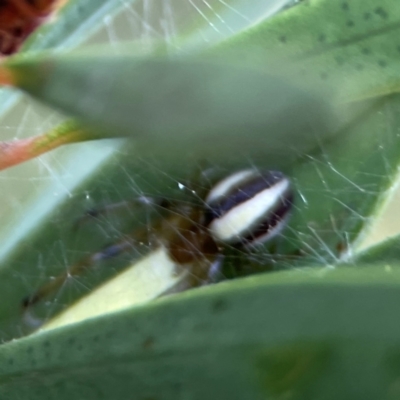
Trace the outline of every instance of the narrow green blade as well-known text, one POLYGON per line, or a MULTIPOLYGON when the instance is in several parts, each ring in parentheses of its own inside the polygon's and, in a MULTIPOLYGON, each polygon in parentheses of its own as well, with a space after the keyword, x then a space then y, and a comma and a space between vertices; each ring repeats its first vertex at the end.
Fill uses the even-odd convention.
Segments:
POLYGON ((376 264, 382 263, 386 267, 390 268, 393 263, 397 264, 397 260, 399 260, 400 254, 400 236, 396 235, 377 244, 369 247, 360 252, 357 256, 356 261, 365 264, 376 264))
POLYGON ((12 61, 10 65, 19 85, 31 94, 75 116, 84 123, 111 137, 131 136, 141 157, 165 158, 165 169, 179 157, 179 163, 188 158, 195 162, 204 158, 213 163, 227 164, 239 151, 242 158, 268 158, 271 165, 282 162, 281 154, 286 152, 285 165, 332 134, 342 117, 334 112, 327 101, 297 88, 272 75, 233 63, 227 64, 188 58, 167 58, 159 56, 103 56, 86 56, 42 57, 32 60, 12 61), (44 77, 43 68, 47 71, 44 77))
POLYGON ((399 370, 400 326, 397 316, 397 305, 400 300, 400 274, 376 269, 346 269, 335 271, 322 270, 306 273, 281 273, 201 289, 143 307, 87 321, 83 323, 34 335, 2 346, 0 350, 0 393, 3 398, 31 400, 49 398, 86 400, 102 398, 117 400, 131 397, 175 399, 181 397, 196 399, 212 398, 225 399, 277 399, 290 393, 292 399, 395 399, 400 395, 396 384, 399 370))

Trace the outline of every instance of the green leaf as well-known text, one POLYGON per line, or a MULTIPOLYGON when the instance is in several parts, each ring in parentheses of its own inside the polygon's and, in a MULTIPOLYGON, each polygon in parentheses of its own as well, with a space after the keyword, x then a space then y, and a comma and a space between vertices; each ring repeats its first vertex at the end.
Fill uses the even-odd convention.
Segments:
POLYGON ((61 329, 42 332, 0 347, 0 393, 3 398, 14 399, 74 398, 87 400, 100 398, 125 399, 134 393, 136 398, 153 398, 161 395, 166 399, 175 399, 182 396, 198 399, 211 398, 228 399, 278 399, 289 394, 294 399, 394 399, 398 397, 399 347, 400 326, 396 306, 400 300, 400 274, 394 270, 389 274, 379 267, 363 269, 319 270, 273 274, 241 280, 192 291, 142 307, 90 320, 61 329))
POLYGON ((321 144, 314 152, 305 154, 293 168, 293 175, 299 191, 298 211, 294 216, 291 226, 293 234, 297 236, 295 243, 301 251, 316 262, 338 263, 351 261, 357 254, 363 241, 370 230, 375 218, 379 215, 382 205, 386 202, 389 190, 396 182, 400 155, 400 142, 396 131, 399 124, 400 97, 398 95, 380 99, 345 128, 332 140, 321 144))
MULTIPOLYGON (((108 0, 69 0, 57 13, 54 21, 50 21, 34 32, 29 38, 21 49, 24 53, 28 51, 61 47, 75 47, 80 43, 84 41, 97 30, 101 29, 100 21, 105 17, 111 17, 125 6, 123 2, 108 0)), ((137 0, 130 0, 129 3, 134 4, 137 0)))
POLYGON ((399 92, 399 56, 400 4, 394 0, 384 0, 377 3, 373 0, 341 1, 309 0, 272 19, 253 26, 242 34, 232 37, 218 48, 224 58, 231 53, 236 57, 238 52, 242 53, 242 58, 252 63, 257 63, 265 68, 279 72, 285 76, 289 75, 299 84, 309 88, 314 86, 317 91, 320 85, 325 93, 328 89, 334 101, 348 102, 391 94, 399 92))
POLYGON ((69 113, 96 130, 115 137, 130 136, 135 139, 136 153, 142 157, 166 158, 165 165, 166 170, 188 153, 194 161, 204 158, 214 163, 226 164, 239 149, 243 158, 269 158, 271 165, 282 159, 278 153, 286 152, 285 164, 312 148, 327 136, 331 136, 341 117, 332 110, 328 101, 312 95, 286 83, 275 76, 232 63, 226 64, 186 57, 171 59, 159 56, 116 55, 112 57, 101 55, 74 55, 70 53, 64 57, 42 56, 31 59, 13 60, 8 64, 19 86, 32 95, 69 113), (318 132, 318 137, 311 132, 318 132))

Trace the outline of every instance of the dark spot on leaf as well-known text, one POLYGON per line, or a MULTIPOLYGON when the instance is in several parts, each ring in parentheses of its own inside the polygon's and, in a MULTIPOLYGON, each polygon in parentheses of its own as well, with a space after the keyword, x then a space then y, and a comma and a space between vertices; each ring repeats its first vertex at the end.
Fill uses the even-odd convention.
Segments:
POLYGON ((348 21, 347 21, 346 25, 349 27, 354 27, 355 23, 354 25, 354 21, 350 20, 348 21))
POLYGON ((328 344, 315 342, 311 343, 299 343, 289 344, 271 349, 258 349, 255 362, 256 372, 260 383, 263 388, 268 391, 269 397, 280 398, 291 398, 292 393, 299 394, 301 398, 308 398, 307 391, 312 383, 318 381, 329 369, 334 352, 328 344))
POLYGON ((27 352, 28 354, 32 354, 33 350, 33 349, 31 346, 27 348, 27 352))
POLYGON ((399 375, 400 371, 400 349, 396 346, 392 347, 388 349, 387 348, 387 353, 384 358, 386 363, 382 364, 386 366, 386 368, 385 368, 392 376, 396 377, 399 375))
POLYGON ((50 342, 49 341, 45 341, 44 343, 43 341, 43 346, 45 347, 49 347, 50 346, 50 342))
POLYGON ((126 329, 128 329, 132 332, 139 332, 139 330, 136 324, 135 324, 131 322, 130 322, 126 325, 126 329))
POLYGON ((387 66, 387 62, 383 60, 379 60, 378 63, 379 66, 383 68, 387 66))
POLYGON ((341 6, 341 7, 343 11, 347 11, 349 10, 349 6, 347 2, 343 2, 341 6))
POLYGON ((222 312, 228 308, 228 304, 222 299, 216 299, 212 304, 212 311, 216 313, 222 312))
POLYGON ((66 386, 67 388, 68 383, 64 381, 58 381, 58 383, 57 381, 55 385, 58 389, 62 390, 63 388, 65 391, 66 386))
POLYGON ((154 346, 155 342, 154 338, 150 337, 149 337, 145 339, 142 344, 142 348, 146 350, 149 350, 154 346))
POLYGON ((339 56, 338 56, 336 57, 335 58, 335 59, 338 65, 340 65, 340 66, 344 64, 344 60, 345 61, 343 57, 339 56))
POLYGON ((279 40, 281 43, 286 43, 287 41, 287 37, 285 36, 281 36, 280 35, 279 40))
POLYGON ((368 48, 363 48, 362 50, 362 54, 367 55, 371 53, 370 49, 368 48))
POLYGON ((400 52, 400 45, 397 46, 397 51, 400 52))
POLYGON ((68 345, 73 345, 75 343, 76 339, 72 337, 68 339, 68 345))
POLYGON ((112 338, 115 334, 115 333, 114 331, 110 331, 108 332, 104 335, 106 339, 108 339, 112 338))
POLYGON ((376 14, 381 17, 381 18, 386 19, 388 18, 388 14, 382 7, 378 7, 374 10, 375 14, 376 14))
MULTIPOLYGON (((182 394, 182 392, 183 386, 181 382, 174 382, 172 385, 172 387, 173 391, 177 394, 182 394)), ((181 398, 184 396, 179 396, 179 398, 181 398)))
POLYGON ((95 341, 95 343, 99 341, 99 335, 95 335, 92 339, 94 343, 95 341))
POLYGON ((8 364, 11 365, 15 364, 14 363, 14 359, 12 358, 11 358, 8 360, 8 364))
POLYGON ((328 77, 327 73, 324 72, 320 74, 320 76, 322 80, 326 80, 328 77))
POLYGON ((205 323, 197 323, 193 325, 193 330, 197 332, 199 331, 206 330, 208 327, 209 326, 205 323))
POLYGON ((368 12, 366 12, 365 14, 364 12, 363 18, 364 16, 364 20, 369 20, 371 16, 372 15, 368 12))
POLYGON ((325 42, 326 38, 327 37, 323 34, 322 34, 318 37, 318 41, 322 43, 325 42))

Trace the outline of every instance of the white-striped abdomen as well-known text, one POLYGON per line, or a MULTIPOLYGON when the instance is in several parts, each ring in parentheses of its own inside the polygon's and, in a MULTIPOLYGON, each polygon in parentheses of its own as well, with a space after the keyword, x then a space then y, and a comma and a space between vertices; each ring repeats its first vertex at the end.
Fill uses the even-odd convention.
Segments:
POLYGON ((280 172, 272 171, 244 170, 231 175, 216 184, 206 198, 207 209, 206 218, 206 224, 215 240, 236 245, 240 244, 245 246, 249 246, 263 243, 278 234, 286 223, 292 206, 293 195, 289 179, 280 172))

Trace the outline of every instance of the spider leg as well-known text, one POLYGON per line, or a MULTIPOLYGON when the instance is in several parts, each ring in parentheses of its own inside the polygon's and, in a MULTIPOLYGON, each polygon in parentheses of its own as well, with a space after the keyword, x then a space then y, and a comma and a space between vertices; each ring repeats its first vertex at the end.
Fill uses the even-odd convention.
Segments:
POLYGON ((146 196, 141 196, 131 200, 114 203, 109 204, 103 207, 90 209, 83 214, 74 224, 73 229, 75 230, 90 220, 99 218, 103 216, 117 212, 121 210, 126 210, 132 208, 146 206, 144 207, 153 206, 159 207, 163 209, 170 209, 170 203, 165 199, 160 198, 160 199, 155 198, 146 196))
POLYGON ((60 288, 69 277, 73 276, 77 276, 97 263, 103 261, 113 258, 131 249, 136 245, 144 242, 151 245, 154 243, 154 238, 150 237, 147 228, 138 232, 136 230, 133 235, 129 236, 118 242, 107 246, 103 248, 99 251, 91 254, 69 268, 67 272, 61 274, 51 281, 43 285, 35 292, 29 295, 23 299, 22 304, 23 309, 26 310, 41 301, 50 294, 60 288))
MULTIPOLYGON (((168 232, 170 228, 169 224, 165 225, 161 219, 159 222, 154 222, 150 228, 146 227, 140 230, 136 229, 130 235, 126 235, 123 239, 116 243, 107 246, 96 252, 89 255, 69 268, 66 272, 61 274, 51 281, 41 287, 35 292, 29 295, 23 299, 22 304, 23 309, 26 310, 41 301, 47 296, 61 287, 69 277, 79 275, 87 269, 99 262, 115 257, 133 248, 139 244, 143 243, 151 247, 160 245, 160 238, 168 232)), ((155 199, 142 197, 142 198, 132 200, 131 202, 121 202, 107 207, 98 211, 93 211, 90 216, 86 216, 86 218, 93 217, 94 214, 99 215, 119 207, 124 207, 128 204, 155 204, 164 209, 174 213, 173 204, 163 199, 155 199)))
POLYGON ((213 256, 208 256, 202 259, 197 260, 190 265, 190 275, 187 279, 187 284, 188 288, 192 288, 207 285, 216 282, 218 279, 220 272, 223 258, 216 255, 213 256))
POLYGON ((180 221, 180 230, 171 230, 172 234, 168 241, 168 247, 171 258, 179 265, 190 270, 190 274, 188 278, 188 287, 194 287, 201 286, 214 281, 221 265, 222 259, 219 246, 217 244, 209 234, 209 232, 201 226, 192 222, 199 220, 198 210, 193 210, 190 217, 180 221))
POLYGON ((223 257, 216 256, 215 258, 211 257, 200 259, 190 264, 180 265, 181 269, 177 269, 177 273, 181 274, 185 269, 187 273, 185 277, 175 286, 169 288, 159 295, 158 297, 174 294, 180 292, 220 281, 220 274, 223 257))
POLYGON ((98 262, 112 258, 144 242, 148 246, 153 247, 162 244, 166 246, 172 260, 176 263, 177 269, 181 267, 189 270, 189 287, 199 286, 209 282, 213 279, 214 271, 217 265, 215 263, 220 249, 208 232, 201 224, 203 210, 189 203, 181 202, 170 202, 164 199, 156 199, 145 197, 140 197, 127 202, 122 202, 109 205, 101 209, 89 211, 78 223, 79 224, 87 218, 95 218, 101 215, 132 205, 150 205, 154 207, 159 207, 168 213, 169 215, 154 221, 151 225, 139 230, 135 230, 118 242, 107 246, 98 251, 87 256, 54 279, 41 287, 35 292, 23 299, 22 307, 25 312, 32 306, 43 300, 47 296, 60 288, 69 277, 78 275, 98 262))
POLYGON ((211 283, 216 282, 220 279, 221 273, 221 269, 223 261, 225 257, 224 257, 221 253, 216 256, 214 260, 212 260, 208 271, 207 280, 211 283))

